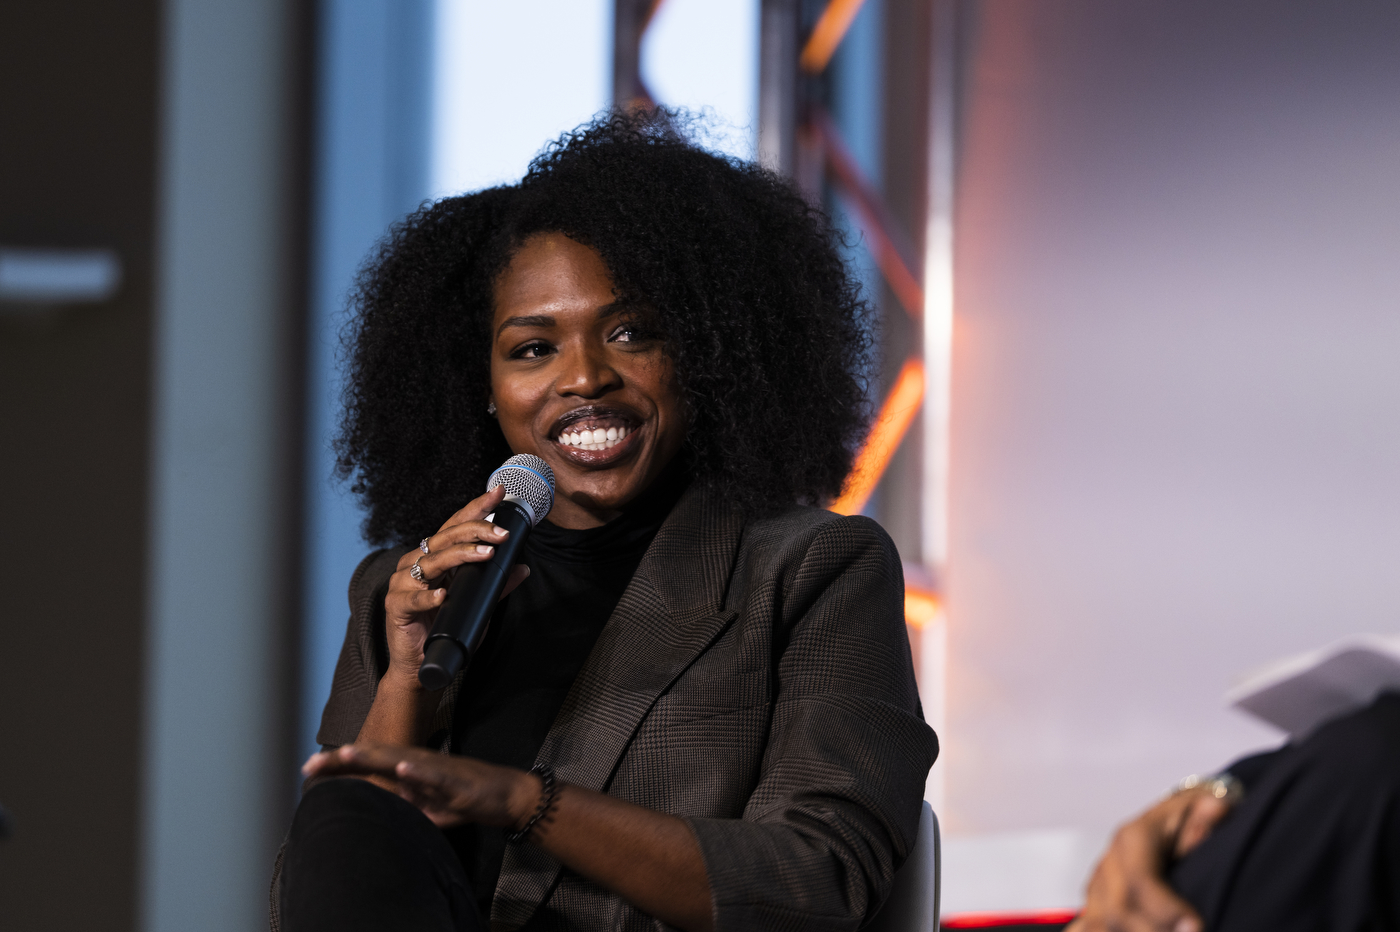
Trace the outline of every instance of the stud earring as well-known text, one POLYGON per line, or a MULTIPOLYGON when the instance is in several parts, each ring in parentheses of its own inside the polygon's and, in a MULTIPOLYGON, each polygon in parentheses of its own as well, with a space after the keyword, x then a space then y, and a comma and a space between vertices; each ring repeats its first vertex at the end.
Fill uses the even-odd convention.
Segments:
POLYGON ((487 406, 487 410, 488 414, 494 417, 497 413, 497 408, 493 401, 489 401, 487 406))

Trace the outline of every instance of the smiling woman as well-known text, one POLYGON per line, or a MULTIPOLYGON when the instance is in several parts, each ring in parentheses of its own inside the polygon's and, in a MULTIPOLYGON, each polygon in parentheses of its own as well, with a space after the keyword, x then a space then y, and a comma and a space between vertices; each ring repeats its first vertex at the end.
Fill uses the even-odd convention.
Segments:
POLYGON ((408 220, 367 268, 359 288, 340 465, 369 506, 368 535, 391 546, 368 556, 350 581, 351 619, 302 798, 273 878, 273 928, 547 929, 855 929, 875 914, 916 834, 924 782, 938 746, 919 709, 903 622, 901 564, 887 536, 871 521, 814 508, 838 494, 867 417, 861 381, 870 345, 864 305, 838 257, 830 225, 777 176, 694 148, 665 114, 612 116, 563 139, 538 159, 520 185, 439 201, 408 220), (541 456, 557 476, 555 507, 529 536, 478 653, 446 690, 427 692, 417 679, 427 633, 457 567, 489 558, 506 533, 489 522, 504 492, 479 493, 490 469, 514 452, 541 456))
POLYGON ((522 245, 496 283, 491 390, 501 429, 511 450, 542 456, 554 469, 559 488, 551 523, 570 528, 596 527, 620 515, 620 509, 653 483, 680 448, 686 433, 686 418, 670 360, 659 335, 646 331, 640 316, 615 298, 615 286, 599 254, 559 233, 535 234, 522 245))

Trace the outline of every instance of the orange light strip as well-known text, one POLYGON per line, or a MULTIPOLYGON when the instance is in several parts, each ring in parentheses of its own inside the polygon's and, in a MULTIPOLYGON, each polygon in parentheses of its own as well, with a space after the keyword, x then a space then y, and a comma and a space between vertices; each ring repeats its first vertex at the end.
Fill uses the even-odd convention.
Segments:
POLYGON ((921 630, 936 617, 942 606, 941 600, 937 594, 932 592, 915 587, 906 585, 904 608, 906 624, 913 628, 921 630))
POLYGON ((800 56, 801 67, 810 74, 819 74, 824 70, 861 8, 863 0, 830 0, 817 22, 800 56))
POLYGON ((846 515, 859 513, 867 502, 921 406, 925 385, 925 374, 922 362, 916 358, 906 362, 886 399, 866 441, 859 453, 841 496, 829 506, 829 510, 846 515))
POLYGON ((813 114, 812 125, 820 138, 828 173, 846 202, 852 208, 869 240, 872 253, 881 272, 909 316, 917 321, 922 315, 925 301, 923 288, 911 270, 906 257, 909 252, 902 239, 895 241, 900 229, 885 207, 882 199, 865 178, 829 116, 822 112, 813 114))

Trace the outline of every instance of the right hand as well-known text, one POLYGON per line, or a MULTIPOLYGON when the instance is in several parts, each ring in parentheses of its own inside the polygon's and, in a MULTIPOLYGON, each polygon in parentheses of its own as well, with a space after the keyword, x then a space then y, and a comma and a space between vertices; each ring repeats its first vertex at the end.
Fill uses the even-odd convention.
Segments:
MULTIPOLYGON (((495 545, 505 540, 508 533, 483 519, 495 511, 505 496, 504 488, 498 486, 470 503, 449 518, 429 540, 429 554, 425 555, 417 547, 401 557, 391 578, 386 603, 386 636, 390 659, 386 677, 392 677, 401 685, 419 689, 417 675, 423 659, 424 646, 455 570, 461 565, 491 560, 495 545), (416 560, 427 582, 418 582, 410 573, 416 560)), ((528 567, 520 564, 512 568, 503 589, 502 597, 508 594, 529 575, 528 567)))
POLYGON ((1119 828, 1089 881, 1084 911, 1064 932, 1202 932, 1203 923, 1196 911, 1172 890, 1164 877, 1165 869, 1171 859, 1182 857, 1203 841, 1230 809, 1230 803, 1199 789, 1175 793, 1119 828))

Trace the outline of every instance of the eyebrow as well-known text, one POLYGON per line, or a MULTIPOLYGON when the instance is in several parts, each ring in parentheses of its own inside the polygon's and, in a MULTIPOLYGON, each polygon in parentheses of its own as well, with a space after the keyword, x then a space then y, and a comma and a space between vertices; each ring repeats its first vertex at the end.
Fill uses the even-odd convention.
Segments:
MULTIPOLYGON (((526 315, 510 317, 503 321, 496 331, 497 339, 509 327, 553 327, 557 322, 555 317, 548 315, 526 315)), ((615 301, 600 307, 597 315, 600 320, 616 314, 626 309, 627 303, 620 301, 615 301)))
POLYGON ((553 327, 557 321, 553 316, 545 315, 529 315, 527 316, 516 316, 508 318, 499 326, 496 333, 497 338, 507 327, 553 327))

